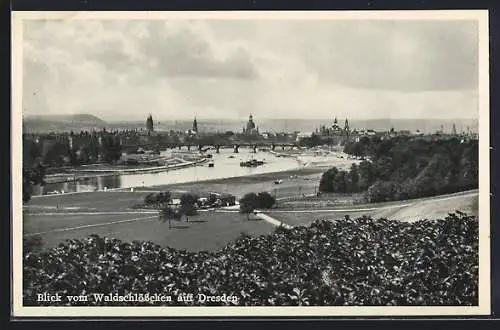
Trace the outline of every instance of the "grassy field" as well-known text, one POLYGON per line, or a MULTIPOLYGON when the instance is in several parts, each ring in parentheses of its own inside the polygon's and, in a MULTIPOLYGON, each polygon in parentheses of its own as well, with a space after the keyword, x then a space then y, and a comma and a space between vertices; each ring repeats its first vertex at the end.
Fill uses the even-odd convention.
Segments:
POLYGON ((262 220, 247 221, 245 216, 235 213, 226 213, 202 212, 198 215, 190 218, 193 222, 173 222, 174 226, 171 230, 167 224, 160 221, 158 215, 151 211, 130 210, 130 206, 143 202, 144 197, 150 192, 92 192, 86 193, 47 196, 33 199, 23 210, 24 235, 31 235, 41 233, 45 247, 51 247, 66 239, 75 238, 80 238, 95 234, 127 240, 149 240, 162 245, 192 250, 215 249, 226 244, 239 236, 242 231, 251 235, 269 233, 274 227, 270 224, 262 220))
MULTIPOLYGON (((346 214, 346 212, 341 211, 337 211, 309 212, 295 212, 271 211, 267 211, 264 213, 270 216, 291 226, 299 226, 304 225, 306 226, 317 220, 322 220, 343 219, 346 214)), ((367 212, 347 212, 351 217, 363 216, 362 215, 367 212)))
POLYGON ((52 212, 58 208, 62 211, 68 212, 69 211, 127 211, 132 205, 143 202, 144 198, 149 192, 84 192, 86 193, 67 194, 55 195, 33 198, 25 208, 25 213, 33 211, 40 212, 44 210, 52 212))
POLYGON ((264 212, 272 217, 289 225, 308 225, 312 222, 319 219, 344 219, 345 215, 349 215, 351 218, 358 217, 365 215, 375 218, 384 218, 405 221, 414 221, 418 220, 442 218, 446 217, 449 213, 457 210, 472 215, 478 215, 477 202, 478 194, 473 192, 461 195, 461 194, 445 197, 440 197, 430 198, 407 202, 394 202, 379 204, 370 204, 353 207, 337 208, 331 210, 311 209, 277 209, 264 212))
POLYGON ((418 200, 368 204, 350 205, 357 196, 326 195, 319 197, 300 198, 302 194, 315 194, 323 169, 317 168, 299 170, 209 181, 140 188, 133 191, 123 190, 81 193, 35 197, 23 209, 25 235, 41 234, 46 248, 57 245, 60 241, 71 238, 81 238, 93 234, 117 238, 128 241, 135 240, 148 240, 162 245, 195 251, 216 249, 235 239, 243 232, 253 235, 269 233, 274 229, 273 225, 263 220, 246 221, 246 217, 237 213, 203 212, 192 218, 193 222, 174 223, 174 227, 170 230, 167 224, 161 222, 158 215, 153 211, 132 210, 132 206, 143 203, 145 196, 152 191, 172 191, 174 196, 184 192, 203 194, 210 192, 230 193, 239 198, 249 192, 269 191, 278 198, 277 208, 264 213, 289 225, 306 225, 317 219, 343 219, 347 213, 351 218, 365 215, 410 221, 427 218, 443 217, 453 210, 459 210, 472 214, 477 214, 477 193, 468 193, 447 197, 426 198, 418 200), (283 180, 280 185, 273 182, 278 179, 283 180))
POLYGON ((90 216, 72 215, 63 216, 25 215, 25 235, 31 235, 42 231, 43 248, 55 247, 58 243, 67 239, 82 238, 95 234, 105 237, 117 238, 126 241, 151 241, 157 244, 191 251, 210 250, 215 250, 238 238, 243 233, 250 235, 260 235, 272 232, 275 227, 263 220, 252 218, 248 221, 246 216, 233 212, 213 212, 207 211, 195 216, 189 217, 189 222, 186 222, 184 217, 180 222, 172 221, 172 228, 168 228, 168 223, 161 221, 158 215, 150 214, 139 215, 135 214, 123 215, 90 216), (57 230, 61 228, 70 228, 70 230, 57 230))

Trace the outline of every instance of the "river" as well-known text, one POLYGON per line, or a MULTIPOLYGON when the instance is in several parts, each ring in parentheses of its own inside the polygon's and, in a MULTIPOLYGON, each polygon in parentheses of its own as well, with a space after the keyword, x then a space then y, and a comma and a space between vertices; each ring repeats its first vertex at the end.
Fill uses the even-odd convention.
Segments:
POLYGON ((190 167, 155 173, 124 174, 92 177, 77 181, 60 183, 50 183, 46 184, 43 190, 38 189, 34 194, 50 193, 54 191, 75 192, 94 191, 108 189, 137 187, 192 182, 243 176, 266 173, 291 170, 299 168, 300 164, 295 158, 285 157, 277 157, 269 152, 261 151, 253 153, 251 149, 241 148, 239 153, 234 153, 232 149, 221 149, 219 155, 214 151, 210 151, 214 167, 208 167, 208 162, 197 166, 190 167), (249 160, 253 158, 265 161, 264 165, 256 167, 240 167, 240 162, 249 160))

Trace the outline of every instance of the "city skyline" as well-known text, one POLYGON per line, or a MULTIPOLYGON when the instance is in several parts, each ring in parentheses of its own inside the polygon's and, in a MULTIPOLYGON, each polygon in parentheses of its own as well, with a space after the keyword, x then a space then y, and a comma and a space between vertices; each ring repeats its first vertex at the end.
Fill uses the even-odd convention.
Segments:
POLYGON ((300 118, 327 119, 333 116, 366 119, 397 118, 424 118, 429 119, 478 118, 478 28, 476 20, 456 20, 325 20, 319 21, 297 20, 154 20, 116 20, 110 21, 81 19, 61 21, 31 20, 24 23, 24 102, 25 115, 89 113, 103 119, 141 120, 146 112, 163 119, 221 118, 232 119, 246 118, 250 112, 260 118, 300 118))

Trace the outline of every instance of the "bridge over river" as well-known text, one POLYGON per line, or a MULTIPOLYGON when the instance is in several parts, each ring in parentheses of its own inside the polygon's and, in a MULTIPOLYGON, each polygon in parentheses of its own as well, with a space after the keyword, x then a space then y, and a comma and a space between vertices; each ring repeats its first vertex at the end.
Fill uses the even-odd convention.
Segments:
POLYGON ((215 150, 216 153, 220 153, 220 149, 226 149, 233 148, 234 153, 238 153, 240 148, 248 148, 252 149, 254 153, 260 150, 268 150, 275 151, 277 148, 283 150, 289 150, 298 149, 299 145, 296 143, 287 142, 279 143, 264 143, 266 142, 252 143, 246 142, 238 143, 208 144, 206 145, 198 143, 188 143, 184 142, 182 143, 170 143, 125 145, 122 147, 126 150, 137 150, 138 148, 149 149, 176 149, 180 150, 184 149, 191 150, 197 150, 203 152, 210 150, 215 150))

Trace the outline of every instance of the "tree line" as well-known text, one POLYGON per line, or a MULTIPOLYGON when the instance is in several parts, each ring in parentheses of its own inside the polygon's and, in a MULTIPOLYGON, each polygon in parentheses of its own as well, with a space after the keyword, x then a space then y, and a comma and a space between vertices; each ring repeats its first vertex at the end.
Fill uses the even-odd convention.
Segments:
POLYGON ((97 136, 93 135, 82 137, 75 138, 74 146, 72 149, 68 138, 42 138, 37 142, 34 138, 23 137, 23 167, 30 167, 38 163, 42 163, 46 166, 55 167, 70 165, 74 166, 94 163, 99 160, 110 163, 120 160, 122 149, 119 137, 109 134, 103 134, 100 143, 97 136))
POLYGON ((456 138, 436 140, 415 139, 404 137, 390 139, 370 138, 366 137, 357 142, 348 143, 343 150, 347 153, 358 156, 369 157, 372 161, 363 161, 359 165, 353 164, 349 171, 340 170, 334 167, 323 173, 318 190, 324 192, 349 193, 364 192, 366 200, 370 202, 376 202, 417 198, 478 188, 478 140, 463 141, 456 138))

